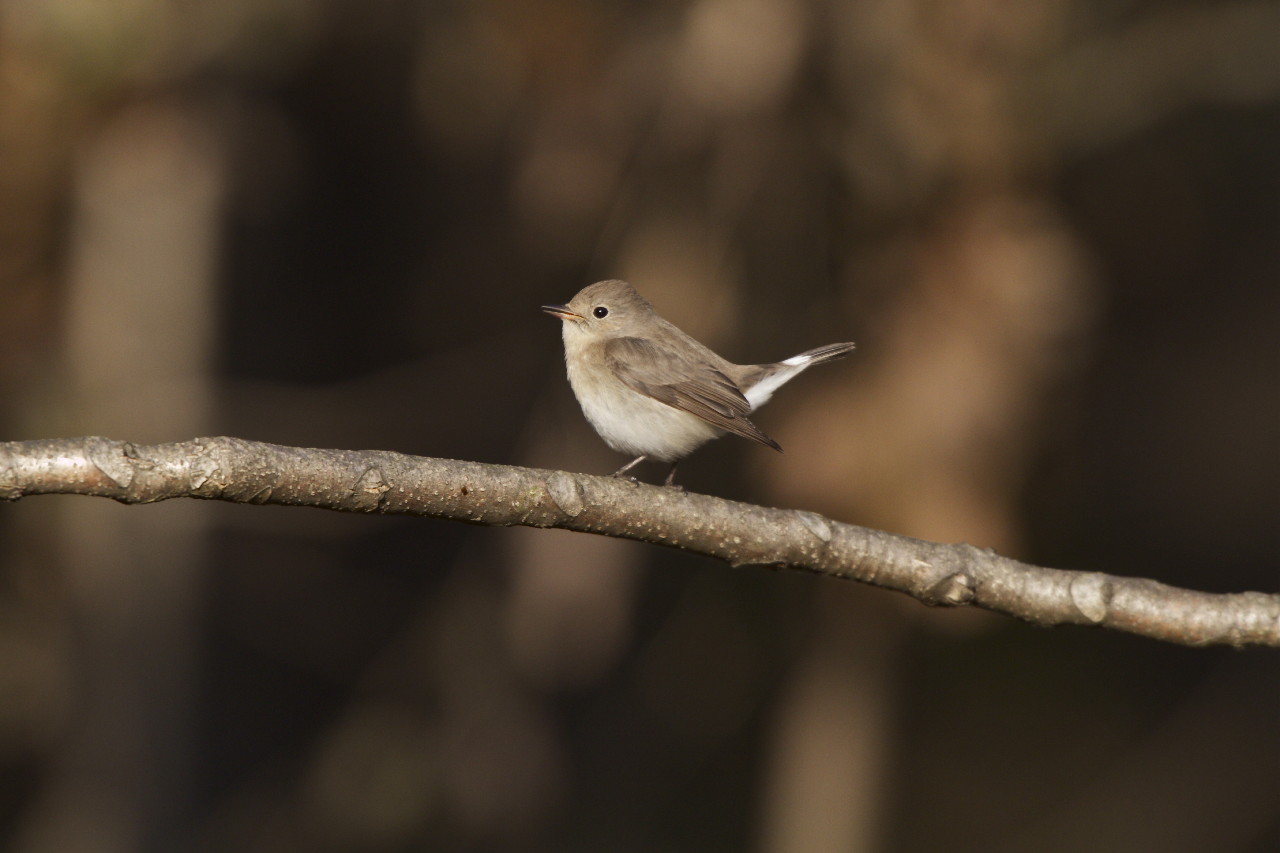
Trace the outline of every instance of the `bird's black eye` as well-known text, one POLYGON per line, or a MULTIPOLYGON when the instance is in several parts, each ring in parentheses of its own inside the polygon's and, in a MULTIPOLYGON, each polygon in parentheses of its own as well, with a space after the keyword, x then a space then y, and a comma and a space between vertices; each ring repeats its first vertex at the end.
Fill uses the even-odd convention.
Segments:
POLYGON ((597 306, 592 312, 595 317, 599 319, 602 319, 608 315, 609 311, 608 307, 601 306, 597 306))

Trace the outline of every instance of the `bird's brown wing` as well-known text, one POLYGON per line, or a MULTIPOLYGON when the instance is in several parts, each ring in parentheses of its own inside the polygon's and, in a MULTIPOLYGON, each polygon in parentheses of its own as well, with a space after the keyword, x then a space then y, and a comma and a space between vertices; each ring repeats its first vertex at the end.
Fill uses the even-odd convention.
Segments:
POLYGON ((736 384, 721 371, 710 364, 683 359, 650 340, 632 337, 610 339, 604 346, 605 362, 615 377, 632 390, 665 404, 703 419, 717 427, 780 451, 781 447, 748 419, 750 405, 736 384))

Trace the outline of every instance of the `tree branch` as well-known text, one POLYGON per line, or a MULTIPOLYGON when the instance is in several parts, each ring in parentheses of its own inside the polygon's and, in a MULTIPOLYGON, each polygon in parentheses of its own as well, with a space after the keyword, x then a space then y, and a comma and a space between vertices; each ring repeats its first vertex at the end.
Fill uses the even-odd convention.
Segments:
POLYGON ((1214 594, 1175 588, 1152 580, 1044 568, 1021 563, 972 546, 937 544, 833 521, 807 511, 768 508, 605 477, 372 451, 304 449, 222 437, 148 446, 96 437, 0 443, 0 499, 15 500, 35 494, 78 494, 108 497, 131 505, 181 497, 442 518, 484 525, 553 527, 645 541, 715 557, 736 566, 758 565, 804 570, 904 592, 928 605, 973 605, 1042 625, 1089 624, 1186 645, 1280 645, 1280 595, 1255 592, 1214 594))

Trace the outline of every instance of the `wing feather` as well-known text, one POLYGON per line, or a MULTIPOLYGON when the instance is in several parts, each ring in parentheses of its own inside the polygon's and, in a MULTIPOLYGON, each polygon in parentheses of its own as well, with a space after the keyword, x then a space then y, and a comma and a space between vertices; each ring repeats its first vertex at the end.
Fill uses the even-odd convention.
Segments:
POLYGON ((633 390, 660 402, 700 418, 719 428, 781 451, 781 447, 748 419, 751 407, 740 388, 722 371, 707 363, 695 363, 682 359, 650 340, 632 337, 610 339, 604 346, 606 364, 617 379, 633 390))

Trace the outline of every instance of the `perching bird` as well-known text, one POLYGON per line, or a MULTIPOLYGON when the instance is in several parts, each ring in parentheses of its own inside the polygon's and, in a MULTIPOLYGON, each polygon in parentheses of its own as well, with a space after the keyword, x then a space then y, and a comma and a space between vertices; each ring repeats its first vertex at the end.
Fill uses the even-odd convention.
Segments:
POLYGON ((649 302, 624 281, 606 280, 587 286, 564 305, 542 305, 542 310, 561 319, 569 381, 588 421, 613 450, 637 456, 613 475, 621 477, 648 457, 672 464, 664 485, 672 486, 678 462, 702 444, 728 431, 781 451, 781 447, 748 419, 747 415, 769 400, 774 391, 810 366, 838 359, 855 348, 853 343, 828 344, 773 364, 739 365, 727 361, 658 315, 649 302))

